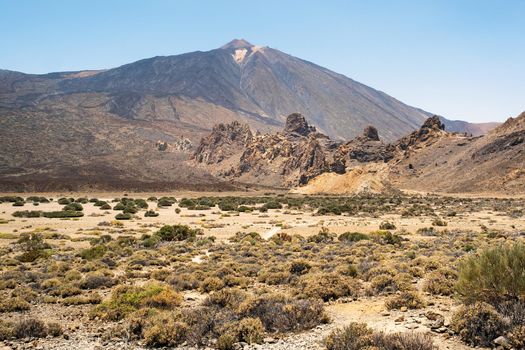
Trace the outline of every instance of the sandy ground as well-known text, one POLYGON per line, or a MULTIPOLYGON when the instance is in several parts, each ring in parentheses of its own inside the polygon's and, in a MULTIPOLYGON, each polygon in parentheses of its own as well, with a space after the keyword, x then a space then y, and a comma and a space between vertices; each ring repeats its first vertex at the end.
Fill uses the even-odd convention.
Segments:
MULTIPOLYGON (((385 215, 377 217, 334 215, 318 216, 311 212, 288 210, 271 210, 266 213, 225 213, 216 208, 202 211, 188 210, 182 207, 180 213, 176 213, 177 204, 171 207, 157 208, 155 202, 149 202, 150 208, 159 212, 159 217, 144 217, 144 211, 138 212, 137 219, 120 221, 127 234, 134 233, 139 236, 145 233, 157 231, 157 227, 167 224, 184 224, 202 228, 206 236, 214 236, 219 240, 225 240, 235 235, 236 232, 256 232, 266 239, 278 232, 308 236, 318 233, 321 227, 326 227, 332 232, 338 234, 349 231, 368 232, 378 230, 381 223, 387 221, 395 224, 398 230, 403 229, 411 233, 420 228, 431 226, 433 217, 402 217, 398 215, 385 215)), ((72 219, 38 218, 14 218, 11 213, 18 210, 38 210, 47 211, 60 210, 63 206, 55 202, 60 197, 54 194, 55 201, 36 206, 27 203, 22 207, 13 207, 11 203, 0 203, 0 246, 7 244, 17 237, 20 233, 46 229, 75 238, 86 237, 97 233, 99 223, 114 221, 118 211, 110 210, 102 210, 91 203, 83 205, 85 217, 72 219)), ((491 211, 483 211, 475 213, 459 214, 454 217, 445 217, 448 225, 444 227, 437 227, 437 231, 458 229, 479 231, 481 224, 491 229, 506 230, 516 229, 525 231, 525 220, 519 220, 491 211)), ((98 199, 111 201, 114 197, 105 196, 98 199)), ((76 246, 89 243, 85 242, 73 242, 76 246)), ((61 244, 73 244, 68 240, 64 240, 61 244)), ((177 198, 182 198, 185 194, 177 194, 177 198)))

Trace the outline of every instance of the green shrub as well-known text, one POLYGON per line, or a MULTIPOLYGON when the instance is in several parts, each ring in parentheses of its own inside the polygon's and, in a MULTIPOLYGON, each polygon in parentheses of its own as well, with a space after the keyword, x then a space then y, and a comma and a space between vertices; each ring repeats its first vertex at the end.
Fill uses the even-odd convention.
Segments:
POLYGON ((182 303, 182 296, 178 293, 174 291, 171 287, 154 283, 150 283, 140 287, 119 285, 114 289, 109 299, 96 306, 93 311, 92 315, 97 316, 109 320, 120 320, 130 313, 140 308, 146 307, 162 309, 172 309, 182 303))
POLYGON ((59 198, 57 202, 59 203, 57 204, 63 205, 67 205, 71 203, 72 201, 71 199, 67 198, 59 198))
POLYGON ((283 207, 281 203, 274 201, 270 201, 266 203, 262 206, 265 207, 267 209, 282 209, 282 207, 283 207))
POLYGON ((502 302, 513 300, 519 300, 525 298, 525 280, 524 276, 525 266, 525 245, 522 243, 514 243, 485 249, 478 254, 468 256, 460 263, 456 288, 462 300, 468 303, 472 303, 480 301, 495 305, 502 302))
POLYGON ((147 217, 155 217, 159 216, 159 213, 156 212, 152 210, 147 210, 149 211, 146 211, 144 216, 147 217))
POLYGON ((226 202, 222 202, 222 200, 218 205, 219 209, 222 211, 236 211, 238 207, 235 203, 226 202))
POLYGON ((432 221, 432 225, 435 226, 439 226, 444 227, 442 226, 447 226, 447 222, 438 217, 436 218, 432 221))
POLYGON ((201 234, 201 231, 197 229, 192 229, 186 225, 165 225, 155 234, 160 237, 164 241, 182 241, 195 238, 197 234, 201 234))
POLYGON ((134 204, 138 207, 142 209, 147 209, 148 207, 148 203, 143 199, 135 199, 134 202, 134 204))
POLYGON ((79 203, 74 202, 69 204, 68 204, 64 206, 62 210, 65 211, 81 211, 83 210, 83 206, 79 203))
POLYGON ((54 211, 50 212, 43 212, 43 216, 47 218, 72 218, 83 217, 84 213, 81 211, 54 211))
POLYGON ((31 218, 41 217, 42 215, 42 211, 29 211, 26 210, 22 211, 16 211, 12 213, 12 216, 16 217, 31 218))
POLYGON ((333 233, 329 232, 329 230, 325 227, 323 227, 318 234, 308 237, 308 242, 319 243, 332 243, 337 236, 333 233))
POLYGON ((338 236, 339 241, 344 242, 356 242, 362 240, 367 240, 369 239, 368 235, 362 233, 356 232, 345 232, 338 236))
POLYGON ((82 250, 79 255, 84 259, 87 260, 95 260, 93 259, 101 258, 107 251, 107 247, 104 245, 96 245, 96 246, 82 250))
MULTIPOLYGON (((163 207, 168 206, 172 206, 175 202, 174 200, 164 197, 163 197, 159 199, 157 205, 163 207)), ((178 205, 183 207, 186 206, 188 202, 184 202, 183 205, 180 204, 178 205)), ((181 202, 182 204, 182 199, 181 202)))
POLYGON ((113 210, 123 210, 127 207, 124 204, 119 202, 119 203, 116 204, 113 208, 113 210))
POLYGON ((133 216, 129 213, 120 213, 115 216, 116 221, 117 220, 130 220, 132 217, 133 216))
POLYGON ((396 228, 395 224, 391 223, 387 221, 386 222, 382 222, 379 227, 380 230, 395 230, 396 228))

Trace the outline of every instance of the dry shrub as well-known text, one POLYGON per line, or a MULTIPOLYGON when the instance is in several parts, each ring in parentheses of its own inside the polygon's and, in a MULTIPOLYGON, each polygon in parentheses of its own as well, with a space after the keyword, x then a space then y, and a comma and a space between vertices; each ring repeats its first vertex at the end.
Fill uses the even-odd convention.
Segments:
POLYGON ((310 329, 321 323, 326 323, 328 319, 324 311, 323 305, 320 301, 314 300, 292 300, 280 295, 273 294, 270 294, 259 297, 252 297, 247 299, 241 303, 236 311, 241 317, 248 317, 259 318, 262 322, 266 330, 283 332, 310 329))
POLYGON ((493 340, 507 331, 509 327, 509 323, 490 305, 486 303, 478 303, 462 307, 459 311, 454 314, 451 324, 451 328, 456 332, 463 341, 473 346, 491 346, 493 340))
POLYGON ((366 324, 354 322, 343 328, 334 330, 327 338, 325 344, 327 350, 362 350, 366 349, 389 350, 432 350, 436 349, 433 344, 430 334, 414 333, 394 333, 390 334, 380 333, 374 333, 366 324))
POLYGON ((204 279, 200 285, 199 289, 203 292, 208 292, 217 291, 225 287, 225 283, 220 278, 216 277, 206 277, 208 278, 204 279))
POLYGON ((225 288, 221 290, 214 293, 210 294, 204 303, 204 305, 213 306, 218 306, 222 308, 226 307, 232 309, 237 307, 248 297, 247 293, 239 289, 235 288, 225 288))
POLYGON ((361 350, 373 345, 372 344, 372 337, 373 331, 364 323, 356 323, 354 322, 343 328, 332 331, 326 340, 326 350, 361 350))
POLYGON ((3 300, 0 304, 0 312, 13 312, 26 311, 30 309, 30 304, 25 300, 20 297, 13 297, 15 298, 11 298, 3 300))
POLYGON ((425 307, 425 303, 421 296, 417 292, 409 291, 405 291, 391 297, 384 303, 389 310, 394 309, 399 309, 405 307, 408 309, 417 309, 425 307))
POLYGON ((185 323, 177 321, 170 315, 159 314, 151 319, 143 331, 144 342, 146 346, 157 347, 173 347, 183 343, 188 330, 188 326, 185 323))
POLYGON ((513 327, 507 335, 508 338, 511 345, 516 349, 525 349, 525 325, 523 324, 513 327))
POLYGON ((310 298, 318 298, 324 301, 334 300, 348 296, 355 296, 359 291, 361 286, 360 281, 334 273, 316 273, 314 274, 309 274, 302 276, 299 280, 297 285, 302 294, 303 295, 310 298))
POLYGON ((454 288, 457 278, 457 273, 452 270, 443 268, 431 272, 426 276, 424 281, 423 290, 433 295, 452 295, 454 292, 454 288))
POLYGON ((264 328, 260 319, 256 318, 247 317, 239 321, 237 328, 238 339, 249 344, 254 344, 254 343, 258 344, 262 343, 264 336, 264 328))

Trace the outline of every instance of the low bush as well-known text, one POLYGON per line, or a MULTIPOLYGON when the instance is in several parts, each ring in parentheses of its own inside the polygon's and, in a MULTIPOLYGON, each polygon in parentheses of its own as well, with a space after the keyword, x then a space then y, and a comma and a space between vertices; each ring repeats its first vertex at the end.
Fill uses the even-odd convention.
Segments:
POLYGON ((81 211, 83 210, 83 206, 79 203, 75 202, 68 204, 64 206, 62 210, 65 211, 81 211))
POLYGON ((391 223, 387 221, 386 222, 382 222, 379 227, 380 230, 395 230, 396 228, 395 224, 391 223))
POLYGON ((154 284, 152 283, 142 287, 124 286, 122 285, 115 288, 111 294, 110 298, 94 308, 92 315, 100 317, 109 320, 119 320, 134 311, 140 308, 147 307, 162 309, 172 309, 182 303, 182 296, 167 285, 154 284))
POLYGON ((484 346, 491 347, 494 339, 503 334, 509 329, 509 323, 498 313, 494 307, 486 303, 476 303, 462 308, 452 316, 451 328, 456 332, 463 341, 472 346, 484 346))
POLYGON ((152 210, 147 210, 149 211, 146 211, 144 216, 147 217, 155 217, 159 216, 159 213, 156 212, 152 210))
POLYGON ((457 278, 457 273, 451 269, 442 268, 437 270, 433 271, 426 275, 424 279, 423 290, 433 295, 451 295, 454 293, 454 289, 457 278))
POLYGON ((417 292, 411 291, 405 291, 391 297, 385 302, 385 306, 390 310, 395 309, 400 309, 405 306, 408 309, 417 309, 425 307, 425 303, 421 296, 417 292))
POLYGON ((337 237, 336 234, 329 232, 329 230, 325 227, 323 227, 318 234, 308 237, 308 242, 317 243, 330 243, 334 242, 335 238, 337 237))
POLYGON ((201 235, 202 231, 198 229, 193 229, 186 225, 166 225, 154 234, 158 236, 164 241, 182 241, 196 238, 197 233, 201 235))
POLYGON ((26 311, 30 309, 30 304, 25 300, 20 297, 16 297, 12 298, 4 299, 0 302, 0 312, 13 312, 26 311))
POLYGON ((354 322, 343 328, 332 331, 327 338, 325 342, 326 348, 328 350, 362 350, 372 346, 372 336, 373 332, 366 324, 354 322))
POLYGON ((130 220, 132 217, 133 216, 129 213, 120 213, 115 216, 116 221, 117 220, 130 220))
POLYGON ((50 212, 43 212, 43 216, 47 218, 72 218, 83 217, 84 213, 81 211, 54 211, 50 212))
POLYGON ((57 200, 57 203, 61 205, 67 205, 71 203, 72 202, 74 202, 74 199, 70 198, 66 198, 62 197, 57 200))
POLYGON ((363 240, 368 240, 369 236, 365 234, 357 232, 345 232, 338 236, 339 241, 344 242, 355 242, 363 240))
POLYGON ((478 254, 467 256, 460 264, 458 274, 458 282, 456 286, 457 291, 462 299, 465 303, 484 302, 494 305, 511 300, 519 300, 525 298, 525 278, 522 277, 525 270, 525 244, 521 243, 514 243, 485 249, 478 254))
POLYGON ((336 273, 310 273, 303 276, 299 279, 297 287, 299 288, 301 294, 310 298, 318 298, 324 301, 335 300, 342 297, 351 296, 355 296, 358 292, 360 288, 360 284, 358 280, 336 274, 336 273))
POLYGON ((408 332, 387 334, 382 332, 378 333, 374 333, 366 324, 353 322, 346 327, 334 330, 326 339, 325 344, 327 350, 362 350, 366 349, 389 350, 435 350, 435 346, 433 345, 432 338, 429 334, 408 332))
POLYGON ((42 211, 31 211, 26 210, 22 211, 16 211, 12 213, 12 216, 16 217, 31 218, 41 217, 42 215, 42 211))

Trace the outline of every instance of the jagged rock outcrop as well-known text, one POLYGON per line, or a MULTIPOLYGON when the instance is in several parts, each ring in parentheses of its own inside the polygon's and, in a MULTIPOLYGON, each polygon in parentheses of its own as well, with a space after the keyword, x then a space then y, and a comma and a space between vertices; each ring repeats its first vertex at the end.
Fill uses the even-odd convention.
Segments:
POLYGON ((284 133, 294 135, 305 136, 305 137, 312 133, 316 133, 316 127, 308 125, 307 121, 301 114, 297 113, 293 113, 288 116, 285 124, 284 133))
POLYGON ((445 125, 443 124, 438 116, 434 116, 427 119, 421 127, 421 128, 402 138, 394 144, 394 147, 404 155, 406 156, 410 151, 411 148, 422 144, 428 144, 438 139, 442 136, 447 134, 445 130, 445 125))
POLYGON ((189 139, 185 138, 181 138, 171 142, 164 141, 162 140, 158 140, 155 144, 156 149, 162 152, 186 151, 190 150, 193 146, 192 142, 189 139))
POLYGON ((212 172, 222 176, 232 177, 249 182, 255 182, 267 185, 282 186, 288 187, 306 183, 310 179, 326 172, 345 173, 345 167, 344 160, 337 154, 337 144, 308 124, 302 115, 295 113, 288 116, 286 122, 284 130, 278 133, 261 135, 250 133, 248 126, 235 123, 217 126, 210 135, 204 138, 192 158, 199 163, 203 163, 213 168, 212 172), (220 163, 229 156, 229 162, 225 162, 225 167, 220 163), (239 157, 238 149, 243 149, 239 157))
POLYGON ((364 138, 371 141, 380 141, 378 131, 375 127, 371 126, 367 126, 364 130, 363 135, 364 138))
POLYGON ((513 192, 525 190, 525 115, 510 120, 484 137, 470 137, 464 133, 447 133, 439 117, 428 118, 419 129, 391 144, 383 143, 375 127, 366 127, 361 136, 344 143, 335 142, 312 128, 301 115, 294 114, 289 117, 283 131, 275 133, 253 134, 248 127, 235 124, 218 126, 211 135, 205 137, 193 159, 202 164, 206 170, 223 180, 269 186, 291 188, 306 184, 305 193, 332 193, 349 194, 362 191, 379 192, 401 189, 454 192, 483 191, 498 191, 513 192), (232 135, 252 135, 245 138, 232 135))
POLYGON ((248 125, 235 121, 229 124, 219 124, 213 128, 212 132, 201 140, 200 144, 192 157, 195 160, 200 163, 211 164, 216 164, 231 156, 237 152, 242 150, 250 143, 253 138, 253 135, 248 125))
POLYGON ((387 162, 394 157, 393 148, 391 145, 383 143, 379 138, 378 132, 376 128, 372 126, 368 126, 364 130, 362 135, 354 139, 339 146, 337 153, 339 157, 343 158, 348 166, 353 162, 365 163, 370 162, 387 162))
POLYGON ((203 138, 193 157, 196 162, 206 165, 211 172, 217 176, 233 179, 244 182, 283 187, 292 187, 306 184, 310 180, 324 173, 342 174, 368 163, 387 163, 397 156, 401 159, 407 157, 411 149, 447 134, 444 130, 444 126, 437 116, 427 119, 420 129, 403 138, 395 144, 386 144, 380 140, 378 130, 372 126, 366 127, 361 135, 350 141, 343 143, 337 143, 308 124, 304 116, 298 113, 293 113, 287 117, 283 131, 269 134, 253 134, 248 126, 235 122, 226 125, 220 124, 214 128, 211 134, 203 138))

